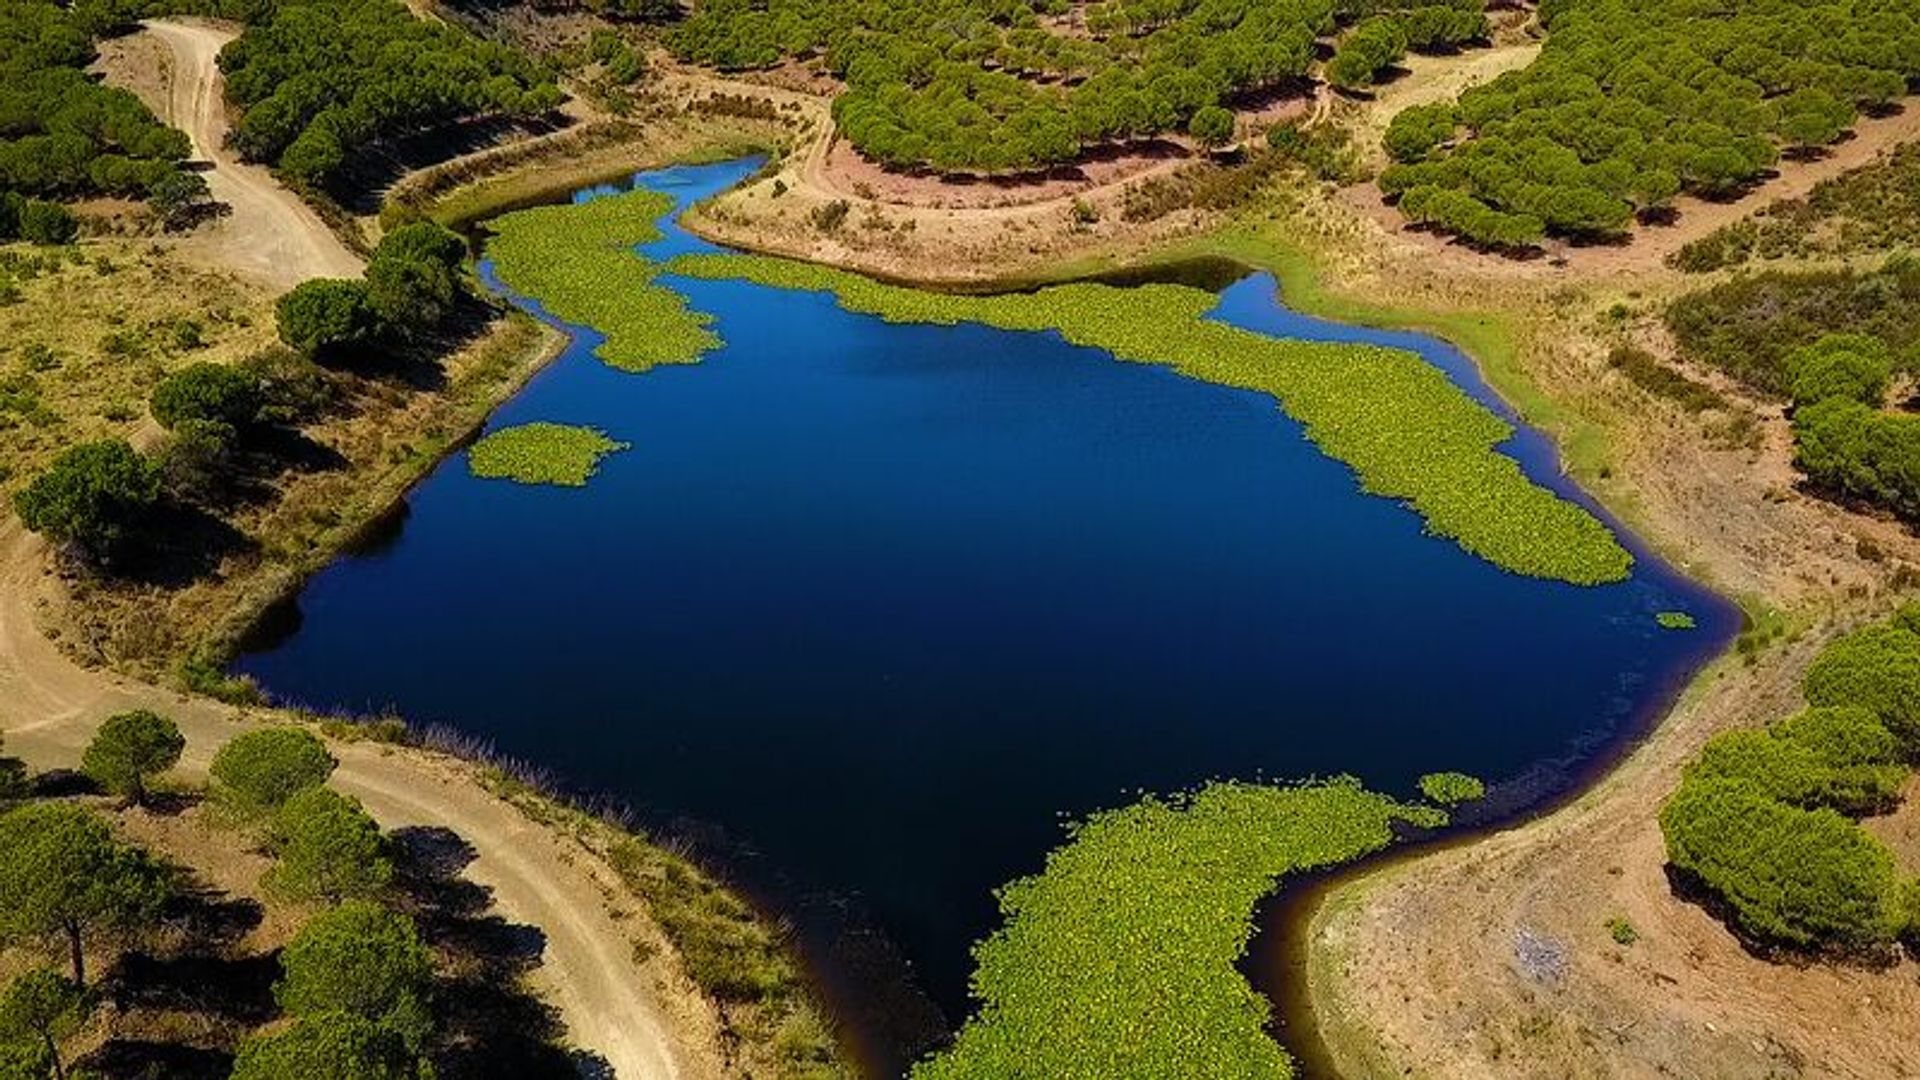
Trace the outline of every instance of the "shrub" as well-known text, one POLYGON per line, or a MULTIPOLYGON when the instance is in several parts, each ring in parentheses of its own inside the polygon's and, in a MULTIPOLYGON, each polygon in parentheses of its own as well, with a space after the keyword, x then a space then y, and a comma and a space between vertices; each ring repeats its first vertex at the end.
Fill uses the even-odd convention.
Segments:
POLYGON ((1920 754, 1920 635, 1898 624, 1876 624, 1853 632, 1830 643, 1810 667, 1803 684, 1808 701, 1817 706, 1857 706, 1872 710, 1895 736, 1908 757, 1920 754))
POLYGON ((293 795, 276 812, 271 830, 278 862, 268 875, 268 884, 283 895, 298 900, 320 899, 335 903, 350 898, 374 898, 392 882, 393 866, 386 852, 386 841, 375 823, 357 801, 324 787, 313 787, 293 795))
POLYGON ((1220 147, 1232 141, 1235 128, 1235 118, 1231 111, 1221 106, 1212 105, 1196 110, 1189 122, 1188 131, 1202 145, 1208 147, 1220 147))
POLYGON ((150 778, 171 768, 178 762, 186 742, 172 720, 145 709, 116 714, 107 718, 84 753, 82 771, 109 791, 124 796, 136 806, 144 803, 150 778))
POLYGON ((1770 731, 1731 731, 1713 737, 1686 771, 1689 780, 1725 780, 1743 784, 1746 789, 1781 802, 1808 809, 1826 807, 1852 817, 1884 810, 1896 803, 1908 769, 1886 753, 1894 747, 1892 737, 1869 711, 1858 709, 1823 709, 1810 712, 1770 731))
POLYGON ((257 422, 262 405, 258 381, 245 371, 228 365, 199 361, 161 380, 152 393, 150 406, 155 419, 164 427, 171 429, 188 420, 211 421, 243 429, 257 422))
POLYGON ((26 527, 56 542, 69 545, 90 560, 105 562, 122 553, 159 500, 161 492, 159 470, 124 439, 114 438, 79 444, 58 455, 25 489, 15 494, 13 505, 26 527))
POLYGON ((79 229, 78 221, 72 213, 59 204, 37 200, 27 200, 19 211, 18 228, 21 237, 33 243, 45 245, 62 245, 70 243, 77 237, 79 229))
POLYGON ((323 784, 337 763, 317 737, 300 728, 282 727, 251 731, 235 737, 216 753, 211 769, 219 798, 243 815, 254 816, 276 810, 300 792, 323 784))
POLYGON ((1610 937, 1615 943, 1624 946, 1631 946, 1639 940, 1639 933, 1630 921, 1623 917, 1617 916, 1607 920, 1606 927, 1610 937))
POLYGON ((465 254, 465 246, 458 236, 430 221, 410 223, 388 234, 377 247, 367 267, 365 293, 367 304, 381 331, 397 337, 412 337, 436 326, 446 317, 459 289, 458 268, 465 254))
POLYGON ((1453 137, 1460 124, 1458 109, 1451 103, 1442 102, 1406 108, 1394 116, 1384 135, 1383 144, 1390 157, 1397 162, 1409 163, 1422 160, 1453 137))
POLYGON ((177 499, 191 502, 219 494, 226 485, 232 466, 234 448, 239 439, 239 432, 231 425, 213 420, 187 419, 176 426, 160 451, 157 462, 165 489, 177 499))
POLYGON ((1727 903, 1734 921, 1758 940, 1801 948, 1827 946, 1869 950, 1890 944, 1902 928, 1901 896, 1891 854, 1848 819, 1830 809, 1807 810, 1780 802, 1742 782, 1712 777, 1689 777, 1659 814, 1669 858, 1675 867, 1693 876, 1727 903))
POLYGON ((1890 351, 1879 339, 1857 334, 1837 334, 1827 336, 1790 354, 1787 361, 1790 378, 1790 394, 1796 404, 1812 404, 1838 396, 1878 407, 1884 399, 1894 364, 1890 351))
POLYGON ((1325 70, 1326 79, 1335 86, 1354 89, 1372 85, 1379 76, 1404 56, 1408 47, 1408 38, 1400 19, 1388 16, 1376 16, 1362 22, 1342 38, 1325 70))
POLYGON ((1791 424, 1796 447, 1794 461, 1814 485, 1841 496, 1862 500, 1886 509, 1909 520, 1920 519, 1920 417, 1882 413, 1851 398, 1838 395, 1796 410, 1791 424))
POLYGON ((302 283, 278 299, 276 313, 280 339, 306 357, 326 357, 337 354, 366 340, 374 330, 375 320, 366 285, 358 280, 316 279, 302 283))
POLYGON ((312 918, 281 953, 282 979, 274 985, 275 998, 287 1013, 303 1018, 341 1012, 379 1025, 401 1037, 409 1049, 417 1052, 429 1029, 426 999, 432 976, 432 960, 411 919, 372 902, 351 899, 312 918))

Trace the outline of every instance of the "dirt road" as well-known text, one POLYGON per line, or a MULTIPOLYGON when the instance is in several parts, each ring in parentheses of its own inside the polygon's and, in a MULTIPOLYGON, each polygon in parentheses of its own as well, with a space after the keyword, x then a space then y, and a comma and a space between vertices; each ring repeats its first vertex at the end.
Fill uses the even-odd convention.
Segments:
MULTIPOLYGON (((606 1060, 619 1080, 706 1080, 720 1076, 712 1016, 702 1000, 674 985, 655 960, 645 970, 636 960, 633 942, 650 921, 624 897, 609 870, 551 829, 540 826, 474 783, 471 767, 436 756, 371 744, 335 745, 340 762, 333 784, 360 799, 385 828, 428 824, 451 828, 478 852, 468 876, 491 892, 497 911, 509 921, 536 927, 546 939, 535 987, 558 1009, 574 1046, 606 1060)), ((189 742, 183 772, 202 775, 219 745, 258 722, 237 709, 80 667, 70 660, 34 626, 34 604, 47 585, 40 542, 10 521, 0 527, 0 725, 8 751, 38 768, 73 767, 101 718, 117 711, 144 706, 174 717, 189 742)))
POLYGON ((160 20, 146 22, 146 32, 165 46, 168 57, 161 93, 163 119, 190 135, 196 158, 211 165, 205 173, 213 198, 231 209, 196 238, 219 263, 282 290, 314 277, 354 277, 364 265, 299 198, 279 184, 263 166, 244 163, 223 145, 228 129, 223 97, 223 79, 215 62, 219 50, 236 35, 230 30, 207 25, 160 20))

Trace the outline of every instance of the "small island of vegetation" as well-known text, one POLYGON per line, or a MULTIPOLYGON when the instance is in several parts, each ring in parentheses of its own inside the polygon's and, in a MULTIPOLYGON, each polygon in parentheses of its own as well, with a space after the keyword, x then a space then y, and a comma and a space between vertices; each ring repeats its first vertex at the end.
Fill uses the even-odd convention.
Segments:
POLYGON ((476 442, 468 451, 469 469, 475 477, 505 479, 520 483, 583 487, 596 471, 603 456, 629 448, 630 444, 613 440, 595 428, 540 422, 499 429, 476 442))

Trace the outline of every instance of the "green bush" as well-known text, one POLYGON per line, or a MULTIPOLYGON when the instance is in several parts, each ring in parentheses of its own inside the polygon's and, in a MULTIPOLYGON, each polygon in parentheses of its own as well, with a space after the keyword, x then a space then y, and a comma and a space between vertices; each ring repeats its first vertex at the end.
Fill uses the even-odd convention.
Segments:
POLYGON ((1689 780, 1724 780, 1744 784, 1747 790, 1805 809, 1829 808, 1853 817, 1887 810, 1895 804, 1909 772, 1905 765, 1879 751, 1893 749, 1893 738, 1869 711, 1858 709, 1817 709, 1773 730, 1725 732, 1711 739, 1685 773, 1689 780), (1810 741, 1795 735, 1811 731, 1810 741))
POLYGON ((381 332, 401 338, 415 336, 437 327, 450 310, 459 289, 458 269, 465 255, 465 245, 458 236, 436 224, 423 221, 402 226, 383 238, 369 261, 366 273, 366 300, 381 332))
POLYGON ((1341 39, 1333 56, 1326 66, 1325 75, 1329 82, 1338 87, 1356 89, 1372 85, 1385 71, 1404 57, 1409 43, 1405 28, 1397 17, 1377 16, 1363 21, 1341 39))
POLYGON ((1395 162, 1409 163, 1422 160, 1453 137, 1460 125, 1459 110, 1449 101, 1406 108, 1394 116, 1384 135, 1384 147, 1395 162))
POLYGON ((1196 111, 1189 122, 1188 129, 1190 134, 1205 147, 1223 146, 1232 141, 1235 127, 1235 119, 1232 111, 1220 106, 1206 106, 1196 111))
POLYGON ((1856 499, 1879 506, 1909 520, 1920 519, 1920 417, 1881 413, 1848 397, 1834 397, 1796 410, 1791 424, 1795 442, 1794 462, 1815 486, 1845 498, 1856 499))
POLYGON ((111 792, 124 796, 135 805, 144 804, 150 778, 171 768, 178 762, 186 742, 172 720, 143 709, 116 714, 106 719, 85 751, 82 761, 83 772, 111 792))
POLYGON ((316 279, 303 282, 282 296, 275 305, 280 339, 307 357, 334 358, 367 340, 377 327, 366 283, 351 280, 316 279))
POLYGON ((306 1019, 341 1012, 378 1025, 397 1035, 409 1050, 418 1053, 431 1027, 426 1003, 432 978, 432 958, 409 917, 366 900, 348 900, 313 917, 284 949, 280 959, 283 976, 274 986, 275 999, 289 1015, 306 1019))
POLYGON ((278 862, 267 874, 267 884, 281 894, 296 900, 323 900, 336 903, 346 899, 378 897, 392 882, 394 868, 378 826, 357 801, 324 787, 311 787, 290 797, 275 813, 271 829, 273 846, 278 862))
POLYGON ((317 737, 301 728, 283 727, 252 731, 236 736, 218 751, 211 766, 217 796, 227 805, 245 816, 256 816, 275 811, 300 792, 322 785, 338 763, 317 737))
POLYGON ((1725 901, 1736 924, 1758 940, 1802 948, 1833 946, 1869 950, 1889 945, 1904 927, 1901 892, 1891 853, 1844 816, 1830 809, 1808 810, 1780 802, 1744 783, 1719 777, 1689 777, 1659 815, 1670 861, 1725 901))
POLYGON ((18 227, 21 238, 40 245, 62 245, 70 243, 78 236, 79 222, 71 212, 59 204, 37 200, 27 200, 19 211, 18 227))
POLYGON ((1802 406, 1837 397, 1848 398, 1876 408, 1883 402, 1895 362, 1884 343, 1875 338, 1857 334, 1837 334, 1827 336, 1790 354, 1787 361, 1790 377, 1789 392, 1794 402, 1802 406))
POLYGON ((1898 740, 1907 757, 1920 756, 1920 635, 1898 624, 1874 624, 1851 633, 1828 644, 1810 668, 1803 683, 1807 699, 1815 706, 1861 706, 1874 712, 1898 740))
POLYGON ((201 421, 227 425, 236 430, 243 430, 257 422, 263 404, 258 381, 247 372, 234 366, 204 362, 198 362, 168 376, 157 385, 151 396, 150 407, 154 418, 165 428, 174 429, 184 421, 201 421))
POLYGON ((161 479, 157 467, 137 452, 126 439, 116 438, 82 443, 62 452, 25 488, 14 495, 14 508, 27 528, 75 550, 90 561, 106 562, 123 553, 138 536, 140 528, 161 499, 161 479))

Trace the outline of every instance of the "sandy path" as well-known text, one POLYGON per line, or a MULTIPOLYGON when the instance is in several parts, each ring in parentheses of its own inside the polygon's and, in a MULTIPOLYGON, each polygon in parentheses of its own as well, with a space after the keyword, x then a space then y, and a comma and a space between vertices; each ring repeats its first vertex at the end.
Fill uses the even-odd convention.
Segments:
MULTIPOLYGON (((610 909, 616 889, 607 870, 571 844, 480 788, 460 765, 430 756, 372 744, 334 746, 341 763, 333 783, 362 800, 385 828, 427 824, 451 828, 478 852, 467 876, 491 892, 497 912, 510 921, 535 927, 545 935, 545 950, 533 980, 544 997, 557 1007, 573 1044, 607 1060, 619 1080, 702 1080, 719 1075, 703 1003, 678 1000, 636 962, 632 943, 639 913, 623 903, 618 913, 610 909)), ((12 521, 0 526, 0 728, 8 750, 40 768, 74 766, 99 721, 112 712, 142 706, 173 716, 189 742, 184 771, 202 774, 217 747, 249 726, 241 711, 209 700, 188 697, 74 664, 37 630, 32 611, 44 581, 46 558, 42 545, 12 521)))
POLYGON ((214 26, 159 20, 146 22, 146 32, 165 45, 171 59, 164 89, 164 119, 188 133, 196 157, 212 165, 205 173, 213 199, 230 207, 230 212, 205 228, 204 240, 220 263, 281 290, 313 277, 356 277, 364 266, 307 205, 278 183, 263 166, 244 163, 224 146, 228 128, 223 95, 223 78, 214 60, 222 47, 236 36, 233 31, 214 26))

